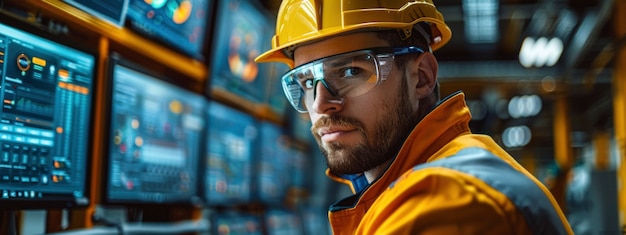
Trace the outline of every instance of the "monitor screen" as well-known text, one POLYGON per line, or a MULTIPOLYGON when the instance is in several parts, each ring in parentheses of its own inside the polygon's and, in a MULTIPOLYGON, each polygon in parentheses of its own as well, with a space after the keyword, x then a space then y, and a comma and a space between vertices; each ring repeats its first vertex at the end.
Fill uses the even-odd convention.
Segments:
MULTIPOLYGON (((264 219, 267 234, 272 235, 298 234, 303 234, 304 230, 302 224, 302 219, 300 215, 294 211, 284 209, 280 209, 274 208, 275 209, 270 209, 265 212, 265 221, 264 219)), ((314 233, 317 234, 323 234, 321 230, 320 233, 314 233)))
POLYGON ((226 203, 243 203, 251 201, 252 185, 252 172, 255 149, 255 145, 258 138, 258 132, 255 119, 250 115, 214 101, 209 103, 207 115, 209 124, 206 141, 207 150, 205 152, 206 164, 204 177, 205 197, 208 204, 215 205, 222 205, 226 203))
POLYGON ((122 27, 124 24, 129 0, 109 0, 105 1, 99 0, 63 0, 66 2, 76 7, 77 8, 111 23, 117 26, 122 27))
POLYGON ((300 190, 305 189, 309 189, 312 183, 311 175, 313 174, 311 165, 312 167, 311 157, 308 153, 304 146, 294 145, 296 144, 290 144, 287 148, 286 160, 287 162, 287 167, 285 170, 288 176, 287 178, 289 179, 287 183, 288 187, 300 190))
POLYGON ((213 0, 130 0, 127 15, 131 28, 153 39, 157 40, 186 54, 195 58, 202 59, 203 46, 205 43, 205 33, 210 32, 208 29, 213 0))
POLYGON ((256 170, 257 196, 259 201, 269 204, 280 204, 286 196, 290 181, 290 175, 288 156, 287 136, 283 134, 283 130, 277 125, 268 121, 264 121, 259 124, 260 141, 258 158, 257 156, 255 171, 256 170))
POLYGON ((216 22, 216 37, 213 43, 212 68, 211 89, 206 90, 220 89, 237 95, 254 103, 265 102, 269 82, 266 79, 267 70, 276 71, 280 68, 271 67, 270 63, 260 64, 254 62, 254 58, 264 51, 270 48, 269 40, 272 36, 273 29, 269 22, 270 17, 262 12, 259 7, 253 4, 257 1, 239 0, 219 1, 216 22))
POLYGON ((302 224, 301 225, 304 231, 304 234, 328 235, 332 234, 329 224, 328 218, 327 211, 324 206, 320 205, 307 205, 300 208, 299 212, 302 224))
POLYGON ((265 97, 265 101, 272 111, 281 117, 285 116, 287 112, 291 112, 295 111, 288 102, 287 98, 285 97, 281 81, 281 76, 288 71, 289 71, 289 67, 285 64, 281 63, 264 63, 260 66, 266 66, 264 75, 266 78, 268 88, 265 97))
POLYGON ((310 118, 308 114, 299 113, 294 109, 292 107, 288 107, 289 111, 287 115, 288 119, 289 129, 289 135, 298 141, 304 142, 308 143, 311 142, 315 143, 315 140, 311 131, 312 123, 310 118))
POLYGON ((91 147, 92 103, 96 54, 77 48, 77 44, 65 44, 59 42, 67 42, 67 38, 45 36, 33 28, 28 28, 25 22, 11 22, 8 16, 0 15, 0 96, 3 102, 0 111, 0 208, 13 207, 64 207, 85 205, 89 204, 87 181, 91 147))
POLYGON ((111 66, 111 86, 108 147, 108 155, 106 159, 106 178, 105 203, 122 204, 196 204, 201 202, 198 194, 198 168, 200 164, 201 140, 204 133, 205 122, 203 117, 206 101, 203 96, 168 82, 162 78, 113 55, 111 66))
POLYGON ((261 217, 257 215, 240 212, 230 211, 224 211, 222 212, 217 212, 211 216, 211 234, 220 235, 260 235, 264 234, 263 230, 262 219, 261 217))

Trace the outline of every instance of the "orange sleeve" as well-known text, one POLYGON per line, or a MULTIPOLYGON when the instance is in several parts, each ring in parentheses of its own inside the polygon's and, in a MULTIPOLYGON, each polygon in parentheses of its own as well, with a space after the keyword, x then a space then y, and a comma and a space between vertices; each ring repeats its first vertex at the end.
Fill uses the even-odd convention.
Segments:
POLYGON ((397 182, 386 190, 377 200, 368 211, 357 229, 356 234, 531 234, 529 229, 523 217, 507 197, 482 181, 464 173, 445 168, 434 167, 404 174, 397 182))

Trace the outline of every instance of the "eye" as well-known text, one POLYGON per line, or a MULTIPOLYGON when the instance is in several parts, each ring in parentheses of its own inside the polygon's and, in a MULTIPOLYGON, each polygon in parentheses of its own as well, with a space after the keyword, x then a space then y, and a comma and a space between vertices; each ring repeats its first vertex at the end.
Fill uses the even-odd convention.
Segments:
POLYGON ((313 79, 308 79, 306 80, 305 80, 301 83, 305 86, 302 86, 306 89, 311 89, 315 86, 314 85, 313 79))
POLYGON ((348 67, 341 69, 339 72, 339 77, 344 78, 348 78, 358 76, 363 72, 363 69, 358 67, 348 67))

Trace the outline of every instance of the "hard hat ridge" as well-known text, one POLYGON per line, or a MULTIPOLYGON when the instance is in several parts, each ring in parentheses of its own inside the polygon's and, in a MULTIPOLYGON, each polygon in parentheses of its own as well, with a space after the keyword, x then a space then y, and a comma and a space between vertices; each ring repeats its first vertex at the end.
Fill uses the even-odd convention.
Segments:
POLYGON ((425 37, 433 51, 444 45, 451 38, 451 31, 445 23, 441 14, 430 0, 386 0, 382 1, 348 0, 284 0, 279 9, 276 24, 276 33, 272 39, 272 49, 255 58, 257 62, 282 62, 293 68, 294 64, 292 56, 293 49, 297 46, 317 41, 329 37, 360 31, 377 31, 389 29, 395 29, 405 34, 400 37, 410 38, 413 27, 425 37))

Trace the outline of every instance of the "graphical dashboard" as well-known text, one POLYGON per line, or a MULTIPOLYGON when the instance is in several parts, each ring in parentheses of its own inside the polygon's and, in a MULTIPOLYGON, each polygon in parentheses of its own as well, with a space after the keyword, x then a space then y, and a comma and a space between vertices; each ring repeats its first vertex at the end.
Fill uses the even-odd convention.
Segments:
POLYGON ((130 2, 127 15, 132 28, 150 37, 161 41, 191 56, 200 57, 203 49, 204 41, 207 28, 212 1, 208 0, 130 0, 130 2))
POLYGON ((254 158, 256 140, 258 139, 258 131, 254 117, 217 102, 210 102, 207 111, 207 120, 209 121, 208 136, 206 140, 207 152, 206 150, 205 183, 205 198, 209 204, 216 205, 227 203, 243 203, 251 201, 252 194, 254 158))
POLYGON ((280 204, 283 200, 287 192, 292 175, 290 175, 291 171, 289 167, 289 154, 286 136, 282 133, 282 129, 276 124, 265 121, 259 123, 259 131, 260 145, 255 169, 257 189, 256 190, 257 196, 260 201, 269 204, 280 204))
POLYGON ((268 40, 271 36, 268 32, 273 31, 269 23, 269 17, 256 6, 253 1, 241 0, 228 0, 220 2, 217 21, 216 36, 213 48, 214 54, 212 58, 214 75, 211 81, 213 87, 223 89, 232 92, 253 102, 264 102, 270 81, 265 76, 271 72, 265 70, 272 69, 278 71, 277 67, 272 67, 268 64, 256 64, 253 59, 271 46, 268 40))
POLYGON ((5 201, 35 201, 60 200, 79 205, 88 203, 86 192, 88 158, 91 135, 90 130, 95 62, 95 56, 85 52, 39 36, 36 34, 0 23, 0 97, 2 101, 0 112, 0 205, 5 201))
POLYGON ((222 235, 237 235, 241 234, 252 235, 260 235, 264 234, 263 229, 262 220, 261 216, 250 214, 243 213, 239 212, 220 212, 211 217, 211 234, 222 235))
POLYGON ((198 171, 200 156, 200 146, 205 124, 203 117, 205 102, 204 97, 164 81, 118 60, 113 60, 110 122, 109 149, 107 164, 107 184, 106 201, 115 203, 198 203, 198 171))

